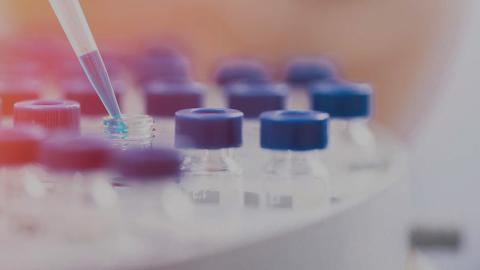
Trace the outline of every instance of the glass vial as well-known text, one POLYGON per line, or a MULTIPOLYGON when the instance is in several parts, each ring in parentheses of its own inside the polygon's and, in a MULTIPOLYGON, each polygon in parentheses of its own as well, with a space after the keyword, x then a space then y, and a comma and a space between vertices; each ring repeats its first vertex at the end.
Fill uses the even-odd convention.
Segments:
POLYGON ((190 218, 192 207, 192 203, 189 196, 178 187, 178 182, 180 175, 181 156, 178 151, 172 149, 155 147, 150 149, 130 149, 120 152, 113 160, 113 165, 115 172, 119 175, 121 186, 116 188, 119 192, 123 210, 126 216, 136 216, 132 224, 142 231, 152 231, 170 221, 180 221, 190 218))
POLYGON ((111 184, 111 174, 109 170, 110 161, 113 154, 113 149, 108 141, 97 137, 61 135, 52 137, 42 143, 39 152, 39 161, 45 170, 45 180, 50 184, 49 197, 53 203, 49 209, 52 218, 62 218, 64 222, 56 224, 48 224, 49 232, 55 234, 59 233, 60 237, 73 238, 81 240, 101 237, 114 232, 118 210, 118 203, 117 196, 111 184))
MULTIPOLYGON (((81 105, 81 126, 82 134, 102 134, 102 119, 108 114, 103 104, 87 79, 82 74, 82 77, 74 78, 70 78, 62 82, 60 86, 63 95, 65 99, 76 101, 81 105)), ((117 80, 112 82, 117 100, 121 105, 125 91, 125 83, 117 80)))
POLYGON ((154 136, 155 129, 154 128, 154 120, 151 116, 145 115, 123 115, 121 119, 112 118, 110 117, 104 118, 103 125, 104 123, 104 131, 106 138, 108 138, 116 148, 123 150, 130 148, 151 148, 154 136))
POLYGON ((270 159, 263 168, 263 174, 257 179, 252 178, 249 182, 245 181, 244 203, 246 207, 274 210, 295 210, 326 207, 330 202, 331 195, 329 174, 325 166, 316 159, 319 150, 323 150, 327 147, 328 137, 328 114, 309 111, 272 111, 261 114, 261 148, 271 151, 270 159))
POLYGON ((376 142, 374 134, 368 126, 368 121, 371 114, 371 106, 372 90, 370 86, 365 84, 358 84, 346 82, 337 82, 335 83, 323 83, 312 86, 311 96, 313 109, 329 113, 331 118, 331 143, 330 152, 327 158, 335 178, 335 185, 336 193, 345 195, 356 193, 361 193, 369 187, 371 181, 375 179, 374 175, 386 169, 387 165, 387 160, 381 152, 376 142))
POLYGON ((177 147, 184 150, 184 160, 182 166, 183 177, 181 184, 198 206, 213 206, 220 207, 228 211, 240 207, 240 193, 239 184, 242 171, 232 154, 234 148, 240 147, 242 143, 242 125, 243 113, 237 110, 218 108, 204 108, 200 109, 190 109, 182 110, 176 113, 176 130, 175 143, 177 147))
POLYGON ((37 232, 39 227, 39 215, 42 211, 41 207, 42 203, 46 196, 46 188, 38 176, 39 169, 35 164, 38 152, 39 144, 43 140, 45 135, 41 130, 24 127, 19 127, 15 128, 0 128, 0 212, 2 213, 1 228, 11 230, 15 233, 26 233, 28 234, 37 232))

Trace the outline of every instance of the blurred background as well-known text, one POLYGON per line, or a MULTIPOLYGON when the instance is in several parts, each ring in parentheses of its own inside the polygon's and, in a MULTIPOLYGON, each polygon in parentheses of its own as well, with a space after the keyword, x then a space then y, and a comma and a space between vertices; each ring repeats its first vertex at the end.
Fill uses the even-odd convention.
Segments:
MULTIPOLYGON (((211 80, 213 68, 218 61, 227 56, 257 56, 278 74, 287 58, 297 55, 323 55, 333 60, 347 79, 372 83, 376 91, 375 120, 387 127, 405 142, 410 151, 416 224, 450 228, 459 233, 461 241, 457 249, 425 250, 442 269, 480 269, 480 260, 475 252, 480 248, 480 216, 478 191, 480 187, 476 166, 480 157, 480 131, 474 117, 480 113, 478 104, 480 79, 476 73, 480 64, 480 36, 476 33, 480 23, 480 2, 464 0, 351 0, 345 1, 323 0, 208 0, 186 1, 164 0, 83 0, 82 3, 100 47, 108 47, 118 51, 134 51, 148 42, 159 41, 174 44, 192 59, 194 78, 204 81, 211 80)), ((47 1, 15 0, 0 0, 0 46, 10 46, 13 39, 35 44, 36 38, 53 37, 64 40, 63 33, 47 1)), ((73 53, 65 42, 65 54, 73 53)))

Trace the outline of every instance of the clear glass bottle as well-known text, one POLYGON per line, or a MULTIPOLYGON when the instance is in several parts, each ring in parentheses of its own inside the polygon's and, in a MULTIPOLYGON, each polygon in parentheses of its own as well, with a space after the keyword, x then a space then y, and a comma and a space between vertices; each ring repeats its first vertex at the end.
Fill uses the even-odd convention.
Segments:
POLYGON ((113 163, 114 170, 120 177, 122 185, 116 188, 119 192, 123 210, 125 216, 135 216, 132 225, 138 228, 142 231, 149 231, 153 232, 158 227, 164 225, 168 222, 182 221, 191 217, 193 204, 189 197, 178 185, 180 171, 181 157, 178 151, 171 149, 154 147, 150 149, 139 148, 135 149, 130 149, 121 152, 114 158, 113 163))
POLYGON ((155 142, 159 144, 173 146, 174 142, 175 126, 174 116, 177 111, 184 109, 204 107, 204 97, 207 89, 201 84, 189 82, 181 82, 171 83, 156 81, 145 86, 144 89, 145 102, 147 114, 153 116, 155 119, 157 135, 155 142))
POLYGON ((104 131, 105 135, 112 143, 116 147, 124 150, 130 148, 135 148, 139 147, 146 148, 151 148, 153 140, 155 135, 154 120, 151 116, 145 115, 123 115, 121 119, 112 118, 110 117, 104 118, 104 131))
POLYGON ((182 187, 188 192, 197 206, 207 206, 224 209, 223 213, 228 213, 241 206, 241 200, 240 183, 242 171, 232 154, 234 148, 240 147, 242 143, 242 124, 243 114, 239 110, 216 108, 204 108, 180 110, 176 114, 176 130, 175 145, 179 148, 184 149, 184 160, 182 166, 183 177, 181 183, 182 187))
POLYGON ((270 159, 263 168, 263 174, 245 183, 244 203, 246 207, 268 209, 295 210, 317 208, 328 206, 331 199, 331 194, 329 174, 325 166, 317 160, 318 151, 326 148, 328 140, 328 114, 309 111, 272 111, 261 114, 261 148, 271 150, 270 159), (256 200, 257 204, 251 202, 256 200))
POLYGON ((315 110, 329 113, 331 118, 331 145, 329 154, 327 160, 331 168, 335 178, 334 187, 338 196, 346 196, 349 194, 355 194, 362 193, 369 188, 370 182, 375 179, 374 174, 383 171, 387 166, 387 161, 382 154, 376 142, 374 134, 368 125, 368 121, 371 114, 371 103, 372 91, 369 85, 344 82, 336 82, 334 83, 323 83, 312 86, 312 106, 315 110))
POLYGON ((81 240, 99 237, 115 232, 115 226, 118 216, 118 202, 117 195, 111 184, 111 175, 109 167, 113 152, 113 148, 107 140, 98 137, 59 135, 50 138, 41 144, 39 152, 39 161, 45 170, 46 181, 50 184, 49 195, 50 199, 53 203, 50 212, 51 217, 64 220, 63 224, 48 224, 49 232, 69 238, 73 237, 81 240))

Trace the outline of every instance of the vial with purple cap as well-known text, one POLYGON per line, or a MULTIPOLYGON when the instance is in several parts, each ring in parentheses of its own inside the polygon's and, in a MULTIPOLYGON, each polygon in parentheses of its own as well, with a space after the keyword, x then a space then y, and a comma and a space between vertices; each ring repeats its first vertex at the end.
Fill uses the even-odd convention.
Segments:
POLYGON ((119 176, 121 185, 116 189, 119 191, 122 207, 127 215, 135 215, 135 219, 134 223, 144 228, 154 227, 166 222, 165 218, 174 219, 183 219, 188 218, 191 213, 192 207, 191 201, 187 194, 178 186, 180 175, 181 156, 178 151, 167 148, 154 147, 150 149, 144 149, 140 148, 123 151, 117 154, 113 160, 113 166, 114 170, 119 176))
POLYGON ((51 195, 67 204, 82 207, 89 207, 103 209, 108 209, 116 207, 117 201, 116 194, 113 189, 110 182, 111 174, 109 171, 109 166, 112 156, 112 148, 108 141, 97 137, 83 136, 78 136, 65 134, 51 137, 41 144, 39 152, 39 162, 45 169, 47 173, 46 180, 51 185, 51 195))
POLYGON ((258 142, 260 135, 260 129, 259 118, 260 114, 267 111, 280 110, 285 109, 288 92, 287 86, 283 84, 257 83, 252 83, 248 84, 242 83, 239 83, 228 86, 226 91, 227 103, 229 108, 236 109, 244 113, 244 133, 245 147, 248 149, 258 148, 258 142))
POLYGON ((142 87, 156 81, 168 83, 179 83, 188 81, 190 65, 188 59, 173 47, 159 45, 148 48, 140 57, 135 58, 133 63, 134 75, 138 84, 142 87))
MULTIPOLYGON (((328 114, 310 111, 272 111, 261 114, 261 148, 271 151, 269 160, 263 168, 263 174, 256 179, 258 183, 248 186, 249 182, 245 181, 244 203, 246 207, 258 207, 268 209, 281 209, 285 210, 324 207, 330 203, 331 195, 328 170, 317 158, 318 152, 326 149, 328 141, 328 114)), ((256 180, 252 179, 250 183, 256 180)))
POLYGON ((173 146, 175 123, 174 118, 176 112, 183 109, 203 107, 206 90, 205 86, 201 84, 189 82, 169 83, 157 81, 147 85, 144 90, 145 102, 147 114, 154 117, 155 121, 155 126, 158 142, 164 144, 173 146))
POLYGON ((240 190, 239 183, 242 173, 242 169, 233 156, 233 149, 240 147, 242 143, 242 125, 243 113, 233 109, 213 108, 184 109, 176 113, 176 122, 175 145, 184 150, 184 160, 182 166, 183 178, 181 184, 190 195, 196 204, 202 206, 217 206, 227 209, 240 206, 240 190))
MULTIPOLYGON (((291 86, 293 90, 308 90, 310 85, 321 82, 334 81, 338 77, 335 65, 325 58, 319 57, 297 57, 292 59, 291 59, 286 68, 284 77, 286 82, 291 86)), ((292 91, 290 99, 289 108, 298 109, 304 109, 308 104, 309 98, 306 91, 292 91)))
POLYGON ((371 106, 372 90, 370 86, 366 84, 360 84, 345 82, 337 82, 335 83, 324 83, 316 84, 311 87, 311 95, 312 109, 329 113, 331 118, 331 152, 329 156, 329 163, 335 178, 335 183, 342 192, 349 190, 352 192, 359 192, 368 184, 364 181, 360 181, 360 179, 372 179, 369 174, 384 169, 386 165, 386 159, 382 158, 374 134, 367 124, 371 114, 371 106))
POLYGON ((217 68, 215 75, 215 79, 217 84, 221 86, 224 86, 235 83, 257 83, 264 82, 268 81, 268 74, 266 68, 260 61, 253 59, 229 59, 222 62, 217 68))
POLYGON ((72 136, 66 134, 53 136, 41 144, 39 152, 39 161, 44 169, 44 181, 50 185, 48 195, 48 214, 44 215, 41 228, 52 237, 57 237, 63 240, 84 242, 88 242, 104 237, 110 238, 119 232, 120 219, 117 195, 110 182, 111 175, 108 169, 112 154, 112 150, 107 141, 94 137, 72 136))
POLYGON ((329 81, 334 80, 337 76, 337 72, 334 64, 325 58, 317 57, 298 57, 292 59, 288 64, 286 68, 285 81, 294 87, 307 90, 309 85, 315 83, 329 81))

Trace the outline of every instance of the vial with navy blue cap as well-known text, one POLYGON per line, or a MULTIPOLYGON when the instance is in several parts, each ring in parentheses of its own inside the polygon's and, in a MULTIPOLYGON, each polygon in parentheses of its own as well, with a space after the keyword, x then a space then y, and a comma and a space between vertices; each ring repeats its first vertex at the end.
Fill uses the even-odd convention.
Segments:
POLYGON ((370 86, 366 84, 359 84, 347 82, 336 82, 334 83, 321 83, 313 85, 311 89, 311 95, 312 109, 329 113, 331 118, 331 150, 328 156, 329 165, 335 177, 336 190, 342 190, 342 194, 350 190, 348 193, 357 193, 366 188, 366 183, 357 179, 373 179, 367 175, 375 171, 384 169, 386 165, 386 160, 382 158, 376 143, 374 134, 367 124, 371 114, 371 106, 372 90, 370 86), (366 177, 362 177, 363 173, 367 173, 366 177), (346 181, 349 179, 353 181, 346 181))
MULTIPOLYGON (((289 84, 292 90, 308 90, 309 86, 314 83, 332 81, 337 77, 337 73, 335 65, 327 59, 322 57, 314 57, 300 56, 291 59, 287 64, 284 77, 285 81, 289 84)), ((302 110, 308 106, 309 100, 308 93, 305 91, 292 91, 289 100, 288 108, 302 110)))
POLYGON ((261 147, 270 152, 270 157, 267 163, 263 168, 263 174, 255 179, 245 180, 244 199, 244 205, 249 208, 274 209, 292 210, 327 206, 330 202, 331 196, 328 169, 318 160, 318 152, 326 149, 328 142, 328 114, 311 111, 295 111, 282 110, 262 113, 261 118, 261 147))
POLYGON ((172 220, 181 220, 188 219, 191 214, 193 206, 192 202, 189 196, 179 187, 178 183, 180 176, 181 156, 179 152, 173 149, 160 147, 154 147, 150 149, 138 148, 119 152, 114 158, 112 162, 112 166, 115 172, 119 177, 121 185, 117 187, 122 204, 121 208, 129 214, 135 213, 135 219, 131 221, 140 231, 152 231, 161 224, 165 222, 165 215, 172 220))
POLYGON ((184 160, 182 166, 183 179, 181 184, 190 195, 195 203, 200 206, 217 206, 228 209, 241 206, 239 182, 243 171, 233 156, 233 149, 240 147, 242 143, 242 127, 243 113, 237 110, 220 108, 200 108, 182 110, 176 113, 176 131, 175 146, 184 150, 184 160))
POLYGON ((144 87, 145 106, 148 115, 154 117, 155 121, 155 127, 156 133, 155 142, 164 145, 169 145, 173 146, 174 138, 174 131, 175 123, 174 118, 176 112, 183 109, 204 107, 204 98, 206 91, 206 87, 200 83, 186 82, 168 83, 166 82, 156 81, 149 84, 144 87))
POLYGON ((243 112, 245 120, 244 123, 244 149, 258 149, 258 139, 260 136, 260 128, 259 117, 261 113, 268 111, 285 109, 288 92, 288 87, 284 84, 260 83, 252 83, 248 84, 242 83, 239 83, 228 86, 227 85, 228 91, 226 91, 227 105, 229 108, 236 109, 243 112))

